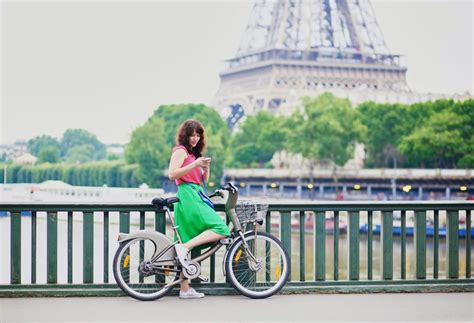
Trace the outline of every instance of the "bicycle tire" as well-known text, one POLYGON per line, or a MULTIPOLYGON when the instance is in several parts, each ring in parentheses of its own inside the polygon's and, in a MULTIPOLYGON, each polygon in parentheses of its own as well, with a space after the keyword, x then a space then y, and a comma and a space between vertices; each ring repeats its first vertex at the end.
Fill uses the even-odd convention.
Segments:
MULTIPOLYGON (((113 265, 113 271, 115 279, 119 287, 129 296, 138 300, 145 301, 151 301, 156 300, 167 295, 172 291, 173 287, 165 287, 166 284, 179 278, 179 273, 172 274, 172 277, 166 277, 166 273, 153 275, 147 277, 147 283, 145 283, 145 277, 140 278, 140 273, 138 267, 136 272, 131 273, 132 261, 135 266, 138 261, 131 260, 130 253, 131 253, 130 248, 138 242, 143 241, 143 246, 147 240, 154 248, 147 254, 153 254, 156 250, 155 243, 151 239, 144 237, 134 239, 121 243, 114 256, 113 265), (149 277, 155 277, 155 283, 150 283, 149 277), (127 277, 125 271, 128 266, 129 273, 127 277), (159 275, 163 281, 157 282, 158 276, 159 275), (127 252, 128 248, 128 261, 124 256, 127 252), (133 279, 134 284, 129 280, 133 279), (143 278, 143 282, 139 281, 143 278), (137 273, 138 275, 138 283, 137 280, 137 273)), ((141 251, 139 249, 139 256, 141 255, 141 251)), ((134 251, 134 255, 138 254, 134 251)), ((141 244, 139 248, 143 247, 141 244)), ((145 259, 144 254, 143 257, 145 259)))
POLYGON ((257 246, 254 252, 258 260, 263 253, 264 257, 263 266, 263 271, 254 271, 248 267, 242 239, 238 239, 233 245, 231 245, 227 254, 225 264, 226 273, 232 286, 240 293, 248 298, 259 299, 266 298, 274 295, 282 289, 286 282, 289 276, 291 267, 291 262, 287 252, 279 240, 272 235, 264 232, 258 232, 255 239, 255 232, 250 232, 244 235, 245 241, 252 246, 252 240, 257 240, 257 246), (252 284, 255 279, 255 285, 251 286, 240 280, 248 279, 248 283, 252 284), (273 252, 277 253, 275 259, 271 259, 273 252), (275 272, 270 271, 273 266, 275 268, 275 272), (276 280, 272 281, 273 276, 276 280))

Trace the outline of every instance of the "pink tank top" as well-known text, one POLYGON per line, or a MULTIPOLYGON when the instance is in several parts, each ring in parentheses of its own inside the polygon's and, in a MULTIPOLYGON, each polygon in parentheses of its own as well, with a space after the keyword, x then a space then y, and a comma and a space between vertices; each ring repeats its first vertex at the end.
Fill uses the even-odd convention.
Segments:
MULTIPOLYGON (((183 183, 183 182, 188 183, 194 183, 200 185, 202 180, 202 168, 200 167, 195 167, 187 173, 180 178, 176 179, 175 181, 176 185, 179 185, 183 183)), ((187 148, 181 145, 179 145, 174 147, 172 151, 174 152, 178 149, 183 149, 186 151, 187 155, 183 163, 180 167, 183 167, 190 164, 196 160, 196 157, 192 154, 188 153, 187 148)))

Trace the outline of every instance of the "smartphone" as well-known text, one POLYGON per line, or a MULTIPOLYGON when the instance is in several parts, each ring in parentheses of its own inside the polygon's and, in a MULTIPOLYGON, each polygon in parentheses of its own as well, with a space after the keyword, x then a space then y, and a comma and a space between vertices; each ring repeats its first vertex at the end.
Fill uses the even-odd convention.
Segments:
POLYGON ((203 160, 207 161, 211 160, 211 157, 204 157, 203 160))

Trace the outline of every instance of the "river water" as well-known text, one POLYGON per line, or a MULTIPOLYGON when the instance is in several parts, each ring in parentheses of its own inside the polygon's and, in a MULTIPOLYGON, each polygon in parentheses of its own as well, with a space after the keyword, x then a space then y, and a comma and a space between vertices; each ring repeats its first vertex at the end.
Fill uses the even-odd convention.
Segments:
MULTIPOLYGON (((8 284, 10 280, 10 217, 0 217, 0 284, 8 284)), ((73 234, 73 283, 82 283, 83 271, 82 247, 83 249, 82 213, 74 211, 73 234)), ((102 212, 96 212, 94 223, 94 283, 104 283, 103 238, 103 216, 102 212)), ((37 218, 37 246, 36 275, 38 284, 46 283, 46 214, 39 212, 37 218)), ((67 212, 58 212, 58 283, 67 283, 67 212)), ((21 242, 22 264, 21 281, 26 284, 31 283, 31 217, 22 215, 22 237, 21 242)), ((305 233, 305 280, 314 280, 314 237, 311 229, 305 233)), ((119 215, 115 212, 110 212, 109 253, 109 281, 114 282, 111 265, 114 253, 117 247, 116 237, 119 231, 119 215)), ((292 280, 300 280, 300 263, 299 259, 300 241, 299 231, 293 231, 291 240, 292 280)), ((339 235, 339 280, 347 279, 348 238, 344 232, 339 235)), ((333 280, 333 266, 334 246, 333 235, 326 235, 326 280, 333 280)), ((380 279, 381 259, 381 252, 380 237, 374 234, 373 247, 373 280, 380 279)), ((406 237, 406 257, 407 278, 414 278, 414 264, 415 258, 413 237, 406 237)), ((360 234, 360 280, 367 280, 367 235, 360 234)), ((400 238, 395 236, 393 253, 394 279, 400 279, 401 273, 401 249, 400 238)), ((446 248, 446 242, 444 238, 440 238, 439 249, 439 278, 445 278, 446 248)), ((427 238, 427 278, 433 278, 433 261, 434 247, 432 238, 427 238)), ((459 260, 460 277, 465 277, 466 265, 466 239, 460 239, 459 260)), ((216 255, 216 282, 224 281, 221 264, 224 251, 223 247, 216 255)), ((139 213, 131 213, 131 232, 139 229, 139 213)), ((153 213, 146 213, 146 229, 153 230, 154 226, 154 217, 153 213)), ((210 261, 206 259, 203 263, 203 275, 209 275, 209 267, 210 261)), ((474 253, 471 251, 471 264, 474 264, 474 253)), ((277 228, 271 232, 278 237, 279 233, 277 228)), ((172 232, 168 227, 167 236, 172 237, 172 232)), ((361 216, 361 224, 365 221, 361 216)), ((470 243, 472 251, 474 243, 470 243)))

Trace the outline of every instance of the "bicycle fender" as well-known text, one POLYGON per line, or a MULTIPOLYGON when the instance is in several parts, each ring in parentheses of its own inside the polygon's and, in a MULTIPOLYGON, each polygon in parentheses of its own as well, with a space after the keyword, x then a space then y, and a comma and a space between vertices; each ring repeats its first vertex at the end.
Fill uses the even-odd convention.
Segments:
POLYGON ((140 230, 130 234, 126 234, 120 233, 118 239, 119 243, 123 243, 137 238, 147 238, 153 241, 156 246, 156 252, 153 257, 161 258, 159 259, 169 260, 170 263, 161 261, 161 265, 173 265, 176 257, 176 254, 174 246, 174 242, 169 238, 163 234, 159 232, 148 230, 140 230))
MULTIPOLYGON (((240 235, 236 238, 235 237, 233 244, 230 245, 226 250, 224 255, 222 264, 224 265, 222 267, 223 271, 223 275, 226 276, 226 269, 225 262, 227 258, 228 254, 229 251, 231 246, 235 244, 239 241, 243 239, 242 238, 240 235)), ((255 234, 255 231, 251 230, 244 232, 244 237, 249 233, 255 234)))

